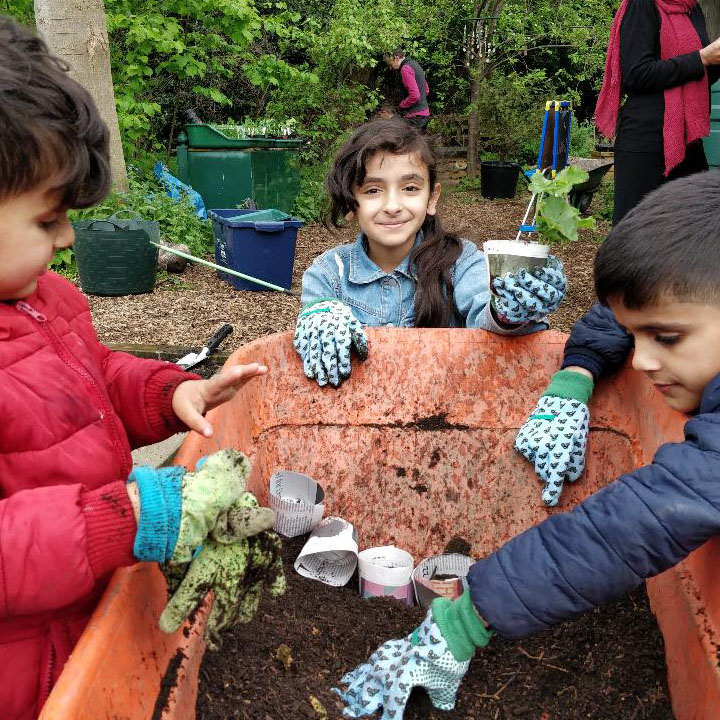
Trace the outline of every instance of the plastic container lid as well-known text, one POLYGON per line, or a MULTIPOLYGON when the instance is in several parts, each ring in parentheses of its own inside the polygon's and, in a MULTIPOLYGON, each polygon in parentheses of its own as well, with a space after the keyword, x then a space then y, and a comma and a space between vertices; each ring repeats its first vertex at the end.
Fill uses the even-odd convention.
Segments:
POLYGON ((243 214, 228 218, 227 219, 231 221, 246 222, 252 223, 259 222, 272 222, 283 221, 292 219, 292 216, 284 212, 277 209, 266 209, 243 214))

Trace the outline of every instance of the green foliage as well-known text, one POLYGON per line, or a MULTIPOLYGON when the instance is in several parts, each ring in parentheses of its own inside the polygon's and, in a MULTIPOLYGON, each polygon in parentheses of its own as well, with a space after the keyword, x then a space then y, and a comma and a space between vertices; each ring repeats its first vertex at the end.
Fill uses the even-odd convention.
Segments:
POLYGON ((455 187, 455 191, 457 192, 476 191, 481 189, 481 181, 480 174, 474 177, 467 175, 460 178, 460 179, 455 187))
POLYGON ((156 183, 131 172, 129 176, 129 190, 125 193, 112 193, 100 204, 91 208, 69 212, 70 220, 104 219, 118 212, 125 218, 138 217, 159 223, 162 242, 185 243, 190 249, 191 254, 200 257, 214 253, 214 244, 211 223, 198 218, 192 204, 186 199, 178 203, 165 194, 164 190, 156 183))
POLYGON ((77 275, 77 265, 75 255, 71 246, 57 251, 54 257, 48 265, 49 269, 72 279, 77 275))
POLYGON ((189 106, 231 106, 232 102, 226 88, 249 55, 248 48, 259 35, 261 21, 252 0, 214 0, 210 3, 199 0, 167 0, 161 4, 142 2, 138 0, 106 0, 105 5, 111 44, 111 58, 120 126, 126 153, 132 157, 137 147, 158 151, 164 146, 153 132, 153 121, 170 116, 173 128, 178 122, 178 115, 189 106))
POLYGON ((0 14, 7 14, 26 25, 34 25, 34 11, 33 0, 0 0, 0 14))
POLYGON ((611 176, 610 179, 604 180, 600 187, 596 192, 593 198, 593 211, 595 216, 604 220, 612 220, 614 209, 614 181, 611 176))
POLYGON ((480 146, 484 157, 489 153, 497 154, 499 159, 524 163, 535 162, 537 158, 545 98, 550 94, 543 80, 537 74, 521 76, 514 73, 506 76, 500 74, 493 76, 481 84, 478 106, 478 120, 480 131, 480 146))
MULTIPOLYGON (((277 34, 275 38, 278 58, 288 62, 293 59, 309 70, 285 83, 281 83, 270 89, 265 115, 277 118, 293 117, 298 120, 298 134, 308 141, 304 151, 305 159, 314 162, 326 158, 332 147, 353 128, 367 120, 369 114, 376 109, 381 99, 381 94, 375 81, 383 53, 401 45, 407 31, 406 24, 394 0, 380 0, 370 3, 360 0, 335 0, 329 9, 309 3, 279 3, 281 15, 294 9, 303 19, 288 26, 276 21, 277 13, 271 14, 271 24, 277 34)), ((262 7, 270 9, 269 3, 262 7)))
POLYGON ((596 136, 594 125, 589 121, 583 121, 579 123, 573 123, 571 129, 570 150, 570 154, 575 157, 590 157, 595 149, 596 136))
POLYGON ((589 174, 575 166, 568 166, 558 173, 555 178, 548 178, 538 171, 530 178, 530 191, 537 196, 537 232, 542 241, 551 244, 564 244, 578 239, 578 228, 595 228, 595 222, 593 217, 582 218, 578 209, 568 203, 568 195, 573 187, 587 181, 589 174))
POLYGON ((329 162, 310 164, 301 167, 300 192, 294 203, 292 214, 306 222, 322 221, 328 209, 328 201, 325 183, 325 179, 329 169, 329 162))

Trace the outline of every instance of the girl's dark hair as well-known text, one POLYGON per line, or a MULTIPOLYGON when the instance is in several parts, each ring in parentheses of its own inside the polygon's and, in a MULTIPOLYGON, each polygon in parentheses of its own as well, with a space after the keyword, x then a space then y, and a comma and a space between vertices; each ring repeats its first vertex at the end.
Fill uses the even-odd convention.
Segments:
MULTIPOLYGON (((364 182, 367 162, 378 152, 397 155, 412 154, 428 168, 431 193, 437 181, 437 162, 427 138, 399 118, 373 121, 358 128, 339 150, 327 180, 330 203, 328 223, 338 228, 347 214, 358 209, 353 191, 364 182)), ((462 250, 462 243, 458 237, 444 230, 437 215, 427 214, 422 226, 423 242, 414 250, 411 261, 417 275, 417 287, 415 297, 415 327, 449 327, 455 315, 452 269, 462 250)))
POLYGON ((68 66, 49 52, 45 43, 33 33, 9 18, 0 16, 0 200, 34 189, 55 174, 59 175, 59 185, 64 188, 63 205, 80 209, 95 204, 107 194, 110 184, 108 131, 89 93, 67 74, 68 66))
POLYGON ((629 309, 638 309, 655 304, 666 295, 682 301, 720 304, 720 171, 712 170, 666 183, 648 195, 616 225, 597 253, 594 266, 596 294, 604 305, 610 300, 619 301, 629 309))

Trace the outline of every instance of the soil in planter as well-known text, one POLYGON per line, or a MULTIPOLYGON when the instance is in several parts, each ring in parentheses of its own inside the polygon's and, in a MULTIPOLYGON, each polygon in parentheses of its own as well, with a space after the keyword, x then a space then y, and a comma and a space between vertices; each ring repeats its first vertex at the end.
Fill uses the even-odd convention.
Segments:
MULTIPOLYGON (((285 540, 284 552, 288 589, 285 596, 277 600, 265 597, 253 622, 235 627, 227 633, 221 651, 206 653, 200 673, 197 718, 204 720, 240 719, 245 720, 339 720, 342 716, 342 702, 330 690, 346 672, 365 660, 383 641, 407 635, 425 616, 420 607, 409 608, 390 598, 363 599, 358 596, 356 577, 345 588, 333 588, 298 575, 291 566, 307 538, 285 540)), ((404 720, 507 720, 524 717, 533 720, 569 720, 585 718, 596 720, 672 720, 665 677, 662 639, 651 612, 643 585, 631 594, 589 614, 517 643, 494 638, 486 650, 478 651, 461 686, 455 711, 444 712, 433 709, 422 690, 413 691, 404 720)))

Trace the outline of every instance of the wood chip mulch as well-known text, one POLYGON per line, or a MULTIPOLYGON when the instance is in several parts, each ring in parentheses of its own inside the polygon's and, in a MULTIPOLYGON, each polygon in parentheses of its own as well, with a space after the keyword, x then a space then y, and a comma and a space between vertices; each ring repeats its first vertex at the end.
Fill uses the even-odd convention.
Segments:
MULTIPOLYGON (((180 346, 201 346, 221 324, 227 322, 233 325, 234 331, 222 349, 232 349, 266 334, 287 330, 293 327, 298 310, 302 274, 317 256, 327 249, 354 239, 356 228, 350 227, 333 233, 317 223, 299 229, 292 286, 298 297, 280 293, 238 291, 218 278, 212 269, 191 263, 182 274, 160 282, 151 294, 116 297, 89 296, 94 323, 101 341, 108 344, 132 344, 180 346)), ((477 193, 455 192, 443 199, 440 211, 447 228, 479 244, 492 238, 513 238, 524 212, 527 195, 511 200, 486 201, 477 193)), ((585 232, 578 242, 554 252, 564 260, 569 282, 568 294, 558 313, 553 318, 553 328, 566 332, 593 302, 592 261, 598 244, 610 228, 602 225, 596 232, 585 232)))

